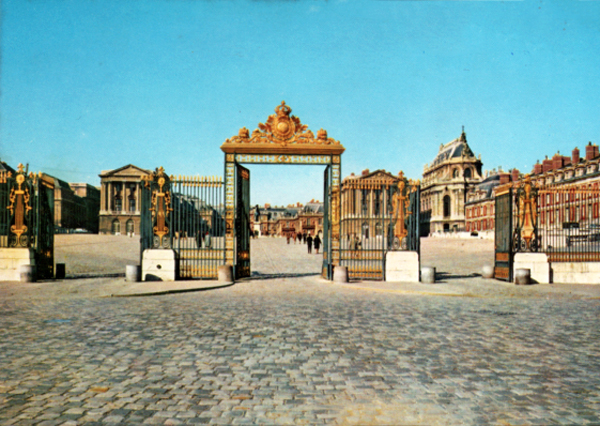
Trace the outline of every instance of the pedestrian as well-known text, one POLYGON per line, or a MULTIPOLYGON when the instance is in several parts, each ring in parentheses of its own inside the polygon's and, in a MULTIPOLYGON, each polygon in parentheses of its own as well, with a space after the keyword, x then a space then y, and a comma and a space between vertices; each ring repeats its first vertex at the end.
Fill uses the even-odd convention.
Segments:
POLYGON ((314 245, 316 252, 316 254, 319 254, 319 250, 321 243, 321 241, 318 234, 315 237, 314 241, 314 245))
POLYGON ((287 244, 290 244, 290 236, 288 232, 287 237, 287 244))
POLYGON ((303 243, 306 244, 307 240, 307 235, 305 231, 302 235, 303 239, 303 243))
POLYGON ((311 235, 312 234, 309 234, 306 239, 307 243, 308 251, 309 254, 312 253, 312 247, 313 239, 311 235))

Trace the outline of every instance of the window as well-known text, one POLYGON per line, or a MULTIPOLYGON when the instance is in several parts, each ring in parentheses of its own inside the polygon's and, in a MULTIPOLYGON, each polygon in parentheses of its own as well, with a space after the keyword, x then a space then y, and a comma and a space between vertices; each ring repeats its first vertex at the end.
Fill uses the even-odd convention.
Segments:
POLYGON ((128 235, 134 233, 134 224, 133 220, 129 219, 126 223, 126 231, 128 235))
POLYGON ((113 235, 120 235, 120 223, 118 219, 114 219, 112 223, 111 230, 113 235))
POLYGON ((374 199, 374 204, 375 216, 379 216, 381 212, 380 211, 380 204, 381 190, 375 190, 374 193, 375 201, 374 199))
POLYGON ((369 227, 367 223, 366 222, 362 224, 362 234, 364 238, 369 238, 369 227))
POLYGON ((467 179, 472 177, 472 172, 470 168, 466 168, 468 169, 465 169, 464 174, 464 178, 468 178, 467 179))
POLYGON ((382 224, 378 222, 375 227, 375 232, 376 236, 381 236, 383 234, 382 229, 382 224))
POLYGON ((443 197, 443 216, 446 217, 450 217, 451 215, 451 200, 450 196, 447 195, 443 197))
POLYGON ((363 216, 368 214, 368 192, 365 188, 364 190, 363 188, 362 193, 361 208, 363 216))
POLYGON ((136 202, 135 198, 131 197, 129 199, 129 212, 135 212, 136 210, 136 202))
POLYGON ((117 212, 121 212, 122 210, 122 201, 120 197, 116 198, 115 197, 114 203, 115 211, 117 212))

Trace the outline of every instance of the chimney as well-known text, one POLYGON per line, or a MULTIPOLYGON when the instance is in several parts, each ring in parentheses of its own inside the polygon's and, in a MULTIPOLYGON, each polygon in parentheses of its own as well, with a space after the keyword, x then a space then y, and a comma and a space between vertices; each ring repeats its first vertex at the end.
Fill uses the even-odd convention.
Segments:
POLYGON ((552 161, 552 169, 555 170, 559 169, 563 167, 563 158, 558 151, 557 154, 554 155, 552 161))
POLYGON ((576 146, 575 148, 572 152, 572 164, 576 165, 579 163, 580 159, 580 152, 578 148, 576 146))
POLYGON ((533 174, 541 174, 543 170, 542 165, 541 163, 540 165, 539 159, 535 165, 534 164, 533 174))
POLYGON ((514 168, 511 173, 511 178, 513 182, 517 182, 519 179, 519 170, 515 168, 514 168))
POLYGON ((500 184, 505 184, 510 182, 510 175, 507 173, 500 173, 500 184))
POLYGON ((587 161, 592 160, 595 156, 594 157, 595 151, 594 146, 592 146, 591 141, 590 141, 586 147, 586 159, 587 161))
POLYGON ((362 171, 362 176, 368 175, 369 173, 369 169, 366 169, 362 171))
POLYGON ((599 147, 598 145, 593 145, 594 149, 594 158, 595 158, 599 156, 600 156, 600 152, 599 147))
POLYGON ((542 164, 543 169, 543 173, 545 173, 548 171, 552 170, 552 160, 548 159, 548 157, 546 156, 542 164))

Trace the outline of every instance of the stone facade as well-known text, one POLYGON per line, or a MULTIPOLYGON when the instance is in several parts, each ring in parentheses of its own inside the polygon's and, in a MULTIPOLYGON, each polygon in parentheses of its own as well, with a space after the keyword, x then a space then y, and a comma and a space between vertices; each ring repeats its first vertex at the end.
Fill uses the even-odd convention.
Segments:
POLYGON ((251 222, 251 229, 255 230, 259 236, 274 236, 285 237, 289 236, 292 238, 298 234, 302 234, 306 233, 314 236, 318 233, 322 233, 323 227, 323 204, 318 201, 312 200, 304 205, 299 203, 285 207, 278 207, 267 204, 261 207, 260 206, 253 207, 250 212, 251 222), (258 220, 256 220, 256 207, 260 210, 258 220))
POLYGON ((599 199, 597 194, 600 187, 600 151, 598 145, 594 145, 590 142, 586 147, 585 157, 581 157, 579 148, 573 149, 571 157, 563 156, 559 153, 555 154, 551 159, 546 158, 542 163, 538 162, 534 167, 530 176, 531 182, 538 187, 551 186, 556 192, 553 197, 549 194, 540 198, 539 213, 540 225, 549 228, 555 227, 560 228, 563 222, 570 222, 591 223, 600 221, 599 199), (588 198, 584 199, 583 191, 580 195, 579 191, 594 190, 594 193, 586 193, 588 198))
POLYGON ((136 235, 140 235, 141 203, 141 177, 153 172, 130 164, 114 170, 104 171, 99 175, 101 179, 101 194, 100 211, 99 232, 103 234, 124 235, 132 233, 136 235))
POLYGON ((352 174, 344 179, 342 183, 341 195, 342 213, 341 220, 348 224, 344 231, 347 237, 356 236, 364 238, 382 236, 386 231, 381 218, 392 212, 392 205, 390 187, 398 184, 399 178, 384 170, 378 170, 371 172, 367 169, 362 172, 359 177, 352 174))
POLYGON ((422 235, 441 232, 456 232, 464 230, 466 225, 465 216, 465 206, 466 194, 470 187, 476 185, 482 181, 482 163, 480 158, 475 157, 467 142, 466 135, 464 129, 460 137, 440 147, 438 154, 432 163, 425 165, 421 187, 421 231, 422 235))
POLYGON ((483 234, 493 238, 495 226, 495 198, 494 189, 499 185, 507 183, 511 181, 511 176, 515 176, 514 179, 518 181, 519 175, 518 170, 514 169, 511 174, 500 171, 485 172, 484 180, 468 189, 465 206, 465 218, 466 222, 465 231, 475 234, 483 234))
POLYGON ((85 183, 69 183, 54 177, 54 222, 57 232, 69 232, 76 229, 82 229, 94 233, 98 233, 99 222, 100 192, 97 188, 85 183))

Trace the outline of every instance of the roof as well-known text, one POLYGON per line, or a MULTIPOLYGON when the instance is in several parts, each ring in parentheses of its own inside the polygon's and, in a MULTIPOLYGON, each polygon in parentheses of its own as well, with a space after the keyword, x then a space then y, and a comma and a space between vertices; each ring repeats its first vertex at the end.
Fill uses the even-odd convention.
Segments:
POLYGON ((16 172, 15 169, 14 169, 5 162, 4 161, 0 161, 0 171, 10 172, 13 174, 17 173, 16 172))
POLYGON ((472 187, 471 187, 470 191, 484 191, 485 195, 484 199, 488 199, 492 198, 494 188, 500 184, 500 174, 495 174, 486 178, 486 179, 472 187))
POLYGON ((441 146, 439 152, 434 160, 431 165, 437 165, 442 163, 453 158, 462 158, 460 157, 476 158, 469 146, 466 137, 466 133, 463 131, 460 137, 446 144, 441 146))

